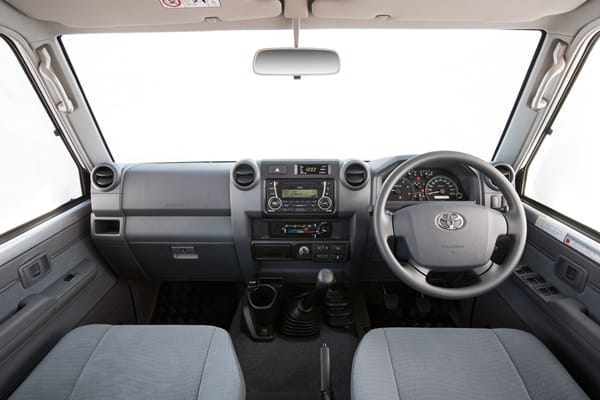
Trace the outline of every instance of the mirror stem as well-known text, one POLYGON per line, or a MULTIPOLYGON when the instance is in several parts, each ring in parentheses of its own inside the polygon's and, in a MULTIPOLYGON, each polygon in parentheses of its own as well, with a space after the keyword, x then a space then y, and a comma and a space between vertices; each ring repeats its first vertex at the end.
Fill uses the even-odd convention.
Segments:
POLYGON ((294 44, 294 47, 297 48, 299 47, 299 40, 300 22, 300 18, 294 18, 293 21, 294 44))

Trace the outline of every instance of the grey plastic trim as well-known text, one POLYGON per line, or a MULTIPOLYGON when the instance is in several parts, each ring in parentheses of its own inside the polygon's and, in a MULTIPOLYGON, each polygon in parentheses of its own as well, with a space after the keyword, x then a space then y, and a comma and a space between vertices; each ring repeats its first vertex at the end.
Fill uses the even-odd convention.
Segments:
POLYGON ((516 171, 524 167, 534 154, 537 143, 541 140, 548 125, 558 106, 559 101, 566 91, 569 84, 573 79, 584 56, 588 48, 592 43, 594 39, 600 32, 600 19, 596 19, 582 29, 568 45, 564 56, 566 61, 566 67, 560 75, 553 90, 548 90, 544 97, 548 103, 544 109, 537 111, 537 116, 532 130, 529 135, 529 139, 522 148, 520 153, 514 163, 516 171))
POLYGON ((93 214, 91 218, 91 232, 92 236, 96 238, 101 238, 103 237, 108 238, 112 238, 121 239, 124 237, 124 233, 125 217, 98 217, 93 214), (103 221, 114 222, 118 223, 119 227, 118 232, 98 232, 97 226, 99 221, 101 222, 103 221))
POLYGON ((52 67, 52 60, 46 47, 41 47, 38 51, 38 55, 40 58, 40 63, 38 67, 38 70, 42 76, 50 85, 53 89, 55 93, 59 96, 60 100, 56 105, 59 111, 69 114, 73 112, 75 108, 73 103, 67 94, 63 85, 59 78, 56 75, 52 67))
POLYGON ((525 209, 528 221, 539 229, 578 253, 586 257, 595 263, 600 264, 600 244, 594 240, 560 221, 539 211, 528 204, 524 204, 525 209))
POLYGON ((245 191, 250 190, 261 182, 261 178, 260 167, 256 161, 251 159, 242 159, 237 162, 231 167, 230 178, 231 181, 237 189, 245 191), (247 186, 241 186, 235 181, 234 174, 235 169, 242 164, 248 165, 254 170, 255 176, 253 183, 247 186))
POLYGON ((587 308, 584 304, 573 298, 561 298, 559 299, 553 299, 548 302, 552 315, 559 321, 588 343, 592 347, 598 352, 600 352, 600 325, 590 318, 587 314, 587 308))
POLYGON ((339 178, 340 182, 348 189, 355 191, 363 188, 369 184, 371 178, 371 174, 369 165, 363 161, 356 159, 351 159, 343 162, 340 169, 339 178), (365 169, 366 173, 366 178, 362 185, 357 186, 353 186, 349 184, 346 180, 345 175, 348 168, 354 164, 359 164, 365 169))
POLYGON ((106 192, 110 191, 120 184, 121 176, 121 169, 116 167, 113 163, 102 163, 95 166, 91 172, 90 175, 91 182, 95 189, 101 192, 106 192), (99 168, 109 168, 113 171, 114 177, 112 184, 107 187, 98 187, 94 180, 94 176, 96 172, 99 168))
POLYGON ((224 163, 186 163, 158 164, 137 164, 126 169, 122 179, 122 210, 128 216, 223 216, 230 215, 230 164, 224 163))
MULTIPOLYGON (((53 96, 38 67, 42 61, 38 55, 33 50, 29 43, 20 35, 14 31, 0 26, 0 34, 10 39, 12 43, 21 57, 35 85, 39 89, 42 98, 50 113, 57 125, 59 130, 63 133, 68 146, 72 149, 78 163, 86 168, 88 171, 92 169, 93 163, 74 130, 66 114, 60 111, 58 105, 62 100, 57 96, 53 96)), ((51 42, 45 43, 47 47, 43 48, 48 52, 54 54, 55 40, 51 42)), ((58 61, 55 57, 53 61, 58 61)))
MULTIPOLYGON (((502 173, 501 169, 506 169, 511 175, 510 183, 514 185, 515 181, 515 176, 516 176, 515 172, 513 168, 510 164, 502 162, 493 162, 492 165, 502 173)), ((498 186, 494 184, 488 176, 484 175, 484 181, 487 186, 492 189, 496 191, 500 190, 499 189, 498 186)))
POLYGON ((89 217, 91 210, 91 202, 88 200, 34 227, 20 235, 0 245, 0 265, 3 265, 34 247, 38 244, 43 242, 55 235, 66 229, 75 223, 85 218, 89 217))
POLYGON ((57 300, 57 306, 61 306, 66 303, 75 296, 89 284, 94 279, 98 272, 98 268, 95 262, 88 260, 84 260, 71 269, 43 291, 43 294, 47 295, 57 300))
POLYGON ((233 242, 233 236, 230 216, 132 216, 127 218, 125 230, 125 236, 128 242, 172 242, 176 241, 187 242, 233 242))
POLYGON ((20 302, 20 308, 9 318, 0 324, 0 343, 3 343, 0 347, 0 359, 4 360, 16 347, 28 338, 31 333, 35 331, 47 321, 54 313, 57 299, 44 294, 36 294, 27 297, 20 302))
POLYGON ((543 77, 542 81, 539 86, 537 91, 534 96, 531 107, 537 111, 545 108, 548 106, 548 102, 545 96, 550 90, 551 85, 556 79, 560 77, 566 66, 565 53, 568 46, 565 42, 559 40, 557 43, 553 52, 553 65, 551 66, 543 77))
POLYGON ((18 275, 22 285, 25 289, 31 286, 40 279, 44 277, 49 273, 50 269, 50 265, 48 257, 45 253, 42 253, 20 266, 18 270, 18 275), (35 270, 37 272, 31 272, 35 270))

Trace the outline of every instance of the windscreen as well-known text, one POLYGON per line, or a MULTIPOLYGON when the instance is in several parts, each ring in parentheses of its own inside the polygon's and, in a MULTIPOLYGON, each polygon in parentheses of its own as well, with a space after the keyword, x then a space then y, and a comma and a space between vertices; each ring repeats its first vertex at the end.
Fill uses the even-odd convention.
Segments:
POLYGON ((69 57, 110 151, 117 162, 190 161, 232 161, 244 158, 265 159, 297 158, 304 159, 333 158, 356 158, 368 160, 401 154, 405 155, 437 150, 463 151, 489 160, 494 154, 540 39, 538 31, 352 29, 308 30, 300 31, 300 46, 334 49, 339 53, 341 68, 337 75, 307 76, 301 78, 255 75, 252 66, 254 54, 260 48, 293 46, 293 36, 290 30, 220 31, 165 33, 136 33, 69 35, 62 38, 69 57))

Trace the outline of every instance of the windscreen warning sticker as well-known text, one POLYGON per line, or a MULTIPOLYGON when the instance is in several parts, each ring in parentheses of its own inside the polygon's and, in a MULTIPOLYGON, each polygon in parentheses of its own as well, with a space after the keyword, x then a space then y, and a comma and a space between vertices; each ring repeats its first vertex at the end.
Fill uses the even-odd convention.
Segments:
POLYGON ((203 8, 220 7, 221 5, 220 0, 160 0, 160 3, 166 8, 203 8))

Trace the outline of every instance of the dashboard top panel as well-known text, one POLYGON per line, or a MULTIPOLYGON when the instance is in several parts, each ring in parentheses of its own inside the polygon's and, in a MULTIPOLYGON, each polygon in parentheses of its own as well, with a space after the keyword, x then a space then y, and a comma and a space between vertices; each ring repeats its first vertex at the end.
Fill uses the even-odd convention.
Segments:
POLYGON ((139 164, 126 169, 124 176, 122 206, 123 212, 128 215, 230 215, 230 188, 229 183, 230 165, 225 163, 169 163, 167 164, 139 164))

